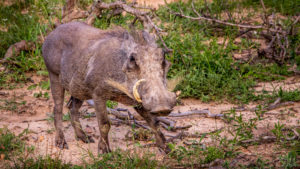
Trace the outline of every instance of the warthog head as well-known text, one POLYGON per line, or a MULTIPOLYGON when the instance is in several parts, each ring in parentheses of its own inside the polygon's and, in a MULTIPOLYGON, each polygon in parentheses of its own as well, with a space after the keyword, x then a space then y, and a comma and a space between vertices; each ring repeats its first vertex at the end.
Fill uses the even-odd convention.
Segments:
POLYGON ((176 103, 176 97, 175 93, 171 92, 167 89, 167 84, 166 76, 170 66, 170 64, 165 58, 165 53, 162 48, 158 48, 156 43, 153 37, 148 33, 144 31, 138 32, 132 31, 131 35, 126 33, 124 37, 124 41, 122 44, 122 48, 125 52, 127 56, 127 59, 122 68, 123 71, 126 75, 126 86, 128 93, 127 95, 131 95, 134 99, 142 104, 145 110, 149 111, 152 114, 158 116, 168 115, 176 103))

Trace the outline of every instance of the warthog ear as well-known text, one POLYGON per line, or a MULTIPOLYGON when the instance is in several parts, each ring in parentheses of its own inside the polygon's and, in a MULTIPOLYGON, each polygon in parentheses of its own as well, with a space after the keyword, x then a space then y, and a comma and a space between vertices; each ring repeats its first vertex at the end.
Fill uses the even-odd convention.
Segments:
POLYGON ((152 46, 157 47, 157 45, 154 37, 149 34, 148 32, 144 31, 142 31, 143 38, 147 43, 147 44, 152 46))
POLYGON ((124 39, 121 45, 121 49, 125 51, 125 52, 130 54, 131 53, 134 51, 136 45, 134 40, 132 36, 126 31, 125 33, 124 31, 124 34, 123 39, 124 39))
POLYGON ((142 45, 149 45, 155 47, 157 47, 154 37, 153 37, 147 32, 143 30, 144 31, 140 31, 136 30, 134 26, 130 26, 130 32, 136 42, 142 45))

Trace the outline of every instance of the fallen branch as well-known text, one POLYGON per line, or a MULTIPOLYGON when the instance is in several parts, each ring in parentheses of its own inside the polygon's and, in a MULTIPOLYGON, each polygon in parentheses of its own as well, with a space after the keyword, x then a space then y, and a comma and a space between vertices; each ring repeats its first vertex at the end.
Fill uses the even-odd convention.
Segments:
POLYGON ((115 109, 107 108, 108 113, 113 115, 117 117, 118 119, 123 120, 128 120, 129 119, 128 115, 122 114, 119 110, 115 109))
POLYGON ((245 146, 247 146, 255 143, 256 144, 260 144, 271 143, 276 141, 276 137, 274 136, 262 136, 262 137, 250 139, 241 141, 239 142, 245 146))
POLYGON ((21 41, 16 43, 10 46, 5 54, 4 58, 1 61, 0 59, 0 63, 4 63, 8 61, 8 59, 9 59, 20 54, 21 52, 22 51, 27 50, 25 51, 32 50, 35 48, 35 44, 32 42, 28 42, 24 40, 21 41))
POLYGON ((225 115, 221 114, 212 114, 208 109, 205 109, 201 110, 194 110, 180 113, 172 114, 171 114, 167 117, 181 117, 185 116, 198 115, 204 114, 205 115, 208 117, 213 118, 222 117, 225 115))
POLYGON ((157 117, 157 121, 158 120, 164 124, 168 125, 169 128, 174 128, 175 126, 175 122, 164 117, 157 117))
POLYGON ((183 139, 187 137, 190 138, 198 138, 205 137, 207 135, 221 131, 225 128, 223 127, 218 129, 217 129, 210 132, 200 133, 198 133, 192 134, 188 132, 181 132, 176 135, 175 136, 166 134, 165 136, 169 137, 171 138, 167 139, 167 142, 171 142, 176 139, 183 139))
MULTIPOLYGON (((160 34, 161 30, 162 31, 152 20, 149 15, 150 12, 141 11, 135 8, 141 8, 143 7, 140 7, 136 6, 136 3, 126 4, 126 2, 121 1, 117 1, 110 3, 105 3, 101 1, 97 1, 92 7, 90 13, 86 21, 86 23, 90 25, 94 23, 96 17, 101 15, 103 10, 105 9, 109 9, 115 11, 119 11, 116 13, 122 13, 120 12, 124 11, 133 15, 143 24, 144 28, 148 33, 152 29, 154 29, 156 34, 159 38, 163 45, 165 49, 165 52, 171 52, 172 50, 173 49, 169 49, 160 34)), ((153 12, 154 12, 154 8, 143 8, 144 9, 149 9, 153 12)))
MULTIPOLYGON (((290 106, 294 104, 294 103, 293 101, 281 102, 280 103, 280 98, 278 98, 275 102, 266 107, 261 110, 265 111, 269 111, 282 107, 286 106, 290 106)), ((249 110, 253 112, 260 109, 257 107, 253 108, 249 110)))
MULTIPOLYGON (((115 121, 122 124, 125 124, 131 127, 138 128, 143 128, 149 130, 151 130, 150 127, 147 126, 137 122, 138 121, 133 122, 135 121, 126 120, 122 120, 113 118, 110 118, 111 121, 115 121)), ((113 122, 112 124, 114 124, 113 122)))
POLYGON ((181 12, 175 12, 168 8, 169 12, 174 15, 185 18, 193 20, 203 20, 210 21, 221 24, 229 26, 239 27, 240 28, 257 29, 261 29, 270 30, 268 31, 284 34, 288 34, 284 31, 275 29, 266 27, 267 26, 261 25, 255 25, 241 24, 237 24, 224 21, 217 19, 205 17, 200 15, 198 12, 196 13, 198 17, 194 17, 186 15, 185 16, 182 10, 179 11, 181 12))

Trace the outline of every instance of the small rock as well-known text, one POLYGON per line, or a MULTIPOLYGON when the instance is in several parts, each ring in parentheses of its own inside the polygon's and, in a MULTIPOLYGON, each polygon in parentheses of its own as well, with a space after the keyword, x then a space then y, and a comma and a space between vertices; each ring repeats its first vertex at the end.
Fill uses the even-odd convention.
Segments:
POLYGON ((5 156, 5 154, 1 154, 0 156, 0 160, 4 160, 5 156))
POLYGON ((0 94, 1 96, 5 96, 10 95, 6 92, 2 92, 1 90, 0 94))
POLYGON ((33 141, 36 142, 38 141, 38 138, 36 136, 32 136, 33 141))
POLYGON ((89 134, 93 133, 93 129, 88 125, 86 125, 85 131, 88 135, 89 134))
POLYGON ((42 142, 44 140, 44 136, 40 136, 39 138, 39 142, 42 142))

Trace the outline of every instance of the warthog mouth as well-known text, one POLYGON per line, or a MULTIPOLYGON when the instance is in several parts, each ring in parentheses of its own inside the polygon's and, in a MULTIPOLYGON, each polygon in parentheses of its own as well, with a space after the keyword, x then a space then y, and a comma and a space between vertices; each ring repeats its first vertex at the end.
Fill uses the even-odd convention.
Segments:
POLYGON ((150 112, 152 115, 157 116, 168 116, 169 115, 171 111, 169 110, 170 111, 165 111, 157 112, 153 113, 155 112, 150 112))
POLYGON ((131 94, 128 90, 126 86, 125 85, 120 83, 113 80, 106 80, 106 83, 111 86, 123 92, 124 93, 129 97, 136 100, 137 102, 142 103, 142 100, 139 93, 138 92, 138 88, 141 83, 146 81, 145 79, 141 79, 137 81, 134 85, 132 90, 133 92, 133 97, 131 94))

